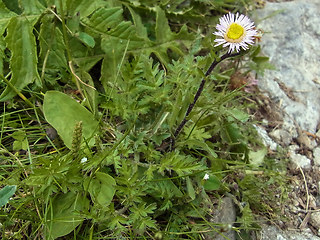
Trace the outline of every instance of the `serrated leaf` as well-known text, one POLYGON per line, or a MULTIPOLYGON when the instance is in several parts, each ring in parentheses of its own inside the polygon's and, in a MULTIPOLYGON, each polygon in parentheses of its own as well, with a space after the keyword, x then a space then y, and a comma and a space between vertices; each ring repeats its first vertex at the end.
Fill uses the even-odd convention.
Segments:
POLYGON ((13 186, 6 186, 0 190, 0 208, 6 204, 7 204, 9 200, 14 194, 16 190, 16 186, 15 185, 13 186))
MULTIPOLYGON (((24 17, 13 17, 10 22, 7 28, 7 35, 5 39, 8 49, 11 51, 10 68, 12 72, 12 76, 10 80, 11 84, 18 90, 22 90, 26 86, 36 80, 38 81, 39 77, 37 69, 37 58, 36 43, 35 38, 33 34, 33 27, 28 20, 24 17)), ((0 96, 0 101, 5 101, 15 96, 16 92, 8 86, 7 86, 0 96)))
POLYGON ((53 78, 55 81, 50 83, 54 84, 57 77, 68 68, 68 66, 65 54, 66 47, 65 46, 62 33, 53 20, 53 16, 44 16, 41 21, 40 32, 38 39, 40 47, 39 62, 41 62, 43 66, 44 80, 48 81, 52 81, 53 78))
POLYGON ((16 13, 13 12, 8 9, 7 8, 3 2, 1 0, 0 5, 0 35, 2 35, 3 34, 5 30, 7 25, 12 17, 16 16, 16 13))
POLYGON ((146 191, 151 195, 156 198, 158 198, 163 197, 167 199, 178 198, 183 197, 183 193, 180 190, 173 182, 171 179, 163 179, 164 177, 158 173, 154 172, 154 179, 157 179, 157 181, 152 181, 148 183, 148 188, 146 191))
POLYGON ((156 25, 155 29, 156 35, 156 42, 161 43, 165 42, 169 40, 170 40, 172 33, 170 28, 168 24, 168 20, 167 19, 164 11, 158 6, 156 8, 156 25))
POLYGON ((101 81, 105 89, 107 89, 107 82, 111 81, 115 81, 118 75, 119 69, 121 62, 127 51, 136 46, 143 47, 143 40, 136 36, 135 26, 130 22, 124 21, 122 16, 123 10, 119 7, 115 8, 103 8, 99 9, 93 13, 90 17, 86 18, 83 22, 89 27, 95 31, 101 33, 101 48, 106 54, 102 64, 102 73, 101 81))
POLYGON ((101 8, 96 11, 88 18, 83 20, 83 22, 97 31, 98 31, 105 34, 109 34, 109 31, 115 29, 121 22, 125 23, 127 22, 123 22, 122 14, 123 12, 122 8, 118 7, 114 8, 101 8))
POLYGON ((143 23, 142 23, 140 15, 135 12, 131 7, 128 7, 129 10, 133 19, 134 24, 136 28, 136 31, 137 35, 145 39, 149 38, 148 37, 148 34, 147 29, 143 23))
POLYGON ((88 140, 89 147, 94 144, 93 134, 97 131, 98 123, 94 118, 93 114, 75 100, 63 93, 56 91, 47 91, 44 97, 43 109, 46 120, 55 128, 67 147, 71 149, 72 145, 73 131, 75 126, 78 122, 82 121, 82 131, 84 138, 88 140))
POLYGON ((24 14, 27 15, 37 15, 41 14, 41 13, 45 8, 37 1, 39 0, 19 0, 19 3, 22 9, 24 14))
POLYGON ((185 24, 178 33, 172 32, 168 24, 168 21, 163 10, 159 7, 156 7, 156 26, 155 30, 156 34, 156 39, 151 49, 147 49, 150 53, 154 53, 159 59, 162 62, 166 65, 168 65, 169 61, 167 54, 167 50, 170 49, 174 52, 180 55, 183 55, 183 51, 181 48, 181 42, 185 41, 190 41, 194 40, 194 35, 189 33, 185 24))
POLYGON ((83 18, 89 15, 95 11, 96 10, 106 5, 107 4, 106 1, 98 0, 93 1, 81 0, 68 0, 66 4, 67 4, 67 6, 68 14, 72 15, 79 14, 81 18, 83 18))

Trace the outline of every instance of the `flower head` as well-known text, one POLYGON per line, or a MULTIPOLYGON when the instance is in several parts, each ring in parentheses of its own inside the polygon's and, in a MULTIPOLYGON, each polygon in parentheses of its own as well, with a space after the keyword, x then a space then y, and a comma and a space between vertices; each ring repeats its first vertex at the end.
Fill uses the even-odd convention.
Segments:
POLYGON ((86 163, 88 159, 85 157, 83 157, 80 162, 82 163, 86 163))
POLYGON ((210 178, 209 174, 206 173, 203 178, 204 180, 208 180, 210 178))
POLYGON ((252 45, 254 42, 254 40, 258 33, 255 29, 254 23, 248 17, 242 14, 240 16, 239 13, 234 14, 229 12, 229 13, 223 16, 219 20, 219 24, 217 24, 216 28, 218 31, 212 34, 223 38, 218 38, 214 40, 217 44, 215 46, 223 45, 223 47, 229 47, 228 53, 230 53, 235 50, 238 52, 240 51, 240 47, 245 50, 248 49, 248 45, 252 45))

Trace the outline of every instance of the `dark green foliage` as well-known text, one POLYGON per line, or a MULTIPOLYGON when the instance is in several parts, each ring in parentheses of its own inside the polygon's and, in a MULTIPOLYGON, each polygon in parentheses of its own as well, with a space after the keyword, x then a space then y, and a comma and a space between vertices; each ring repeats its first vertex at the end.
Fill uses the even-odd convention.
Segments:
POLYGON ((265 58, 259 55, 259 48, 253 49, 247 56, 228 60, 223 68, 217 67, 207 79, 207 84, 198 102, 188 118, 188 122, 176 140, 174 149, 170 149, 168 140, 184 117, 188 106, 192 101, 206 70, 213 60, 222 55, 221 48, 213 50, 212 32, 219 16, 227 10, 236 11, 247 7, 248 1, 203 1, 99 0, 35 0, 15 1, 1 0, 0 5, 0 67, 1 79, 10 81, 12 86, 5 81, 0 83, 1 97, 0 174, 1 188, 10 185, 17 186, 17 191, 8 192, 0 199, 3 206, 0 215, 2 238, 54 239, 61 237, 65 239, 122 239, 127 238, 200 239, 203 231, 214 231, 212 224, 207 221, 213 208, 211 199, 227 194, 235 194, 238 200, 248 202, 239 220, 242 228, 250 228, 257 199, 263 199, 249 177, 238 181, 244 195, 234 193, 226 180, 232 177, 239 169, 243 170, 255 168, 249 164, 251 153, 259 152, 258 145, 253 139, 249 116, 246 112, 242 92, 228 89, 229 76, 241 68, 248 70, 253 69, 260 73, 268 65, 265 58), (206 173, 210 179, 203 179, 206 173))

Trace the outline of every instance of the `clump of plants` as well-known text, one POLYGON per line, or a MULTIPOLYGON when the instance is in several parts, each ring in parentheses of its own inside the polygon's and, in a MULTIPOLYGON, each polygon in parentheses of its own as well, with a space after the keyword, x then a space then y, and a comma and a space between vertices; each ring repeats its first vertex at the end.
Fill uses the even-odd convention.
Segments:
MULTIPOLYGON (((250 70, 262 71, 268 59, 259 55, 260 47, 252 46, 258 33, 250 19, 242 15, 235 15, 227 12, 245 11, 250 1, 233 1, 213 3, 209 1, 111 1, 55 0, 17 1, 1 0, 0 5, 1 34, 0 41, 0 88, 1 92, 0 179, 2 188, 0 192, 1 222, 0 228, 4 239, 58 239, 147 239, 202 239, 204 233, 223 234, 224 227, 211 221, 213 199, 232 194, 236 202, 246 202, 246 207, 239 207, 239 218, 231 228, 239 232, 256 227, 252 209, 258 209, 257 199, 264 200, 264 195, 251 184, 260 178, 254 175, 254 170, 262 168, 255 160, 263 159, 267 152, 255 138, 255 133, 251 126, 245 98, 249 96, 242 90, 249 82, 230 89, 230 78, 236 74, 246 76, 250 70), (245 193, 256 193, 256 199, 245 193), (220 27, 214 28, 219 21, 220 27)), ((263 177, 270 179, 272 174, 263 177)))

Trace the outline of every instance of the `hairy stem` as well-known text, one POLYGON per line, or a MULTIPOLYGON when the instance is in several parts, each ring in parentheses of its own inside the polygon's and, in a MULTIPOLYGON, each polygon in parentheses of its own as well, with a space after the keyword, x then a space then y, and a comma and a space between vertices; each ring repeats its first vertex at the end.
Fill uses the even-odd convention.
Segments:
POLYGON ((189 115, 194 107, 204 88, 204 86, 206 82, 206 77, 209 76, 216 66, 222 61, 227 58, 236 56, 240 54, 241 53, 233 53, 235 54, 225 53, 219 60, 215 59, 210 66, 205 74, 205 76, 202 80, 198 89, 194 97, 194 99, 192 103, 190 103, 184 118, 177 128, 174 134, 173 138, 171 138, 171 147, 172 149, 174 145, 174 141, 177 137, 183 128, 186 123, 187 123, 188 119, 187 119, 189 115))

